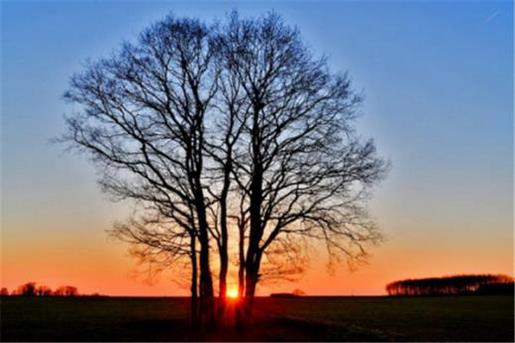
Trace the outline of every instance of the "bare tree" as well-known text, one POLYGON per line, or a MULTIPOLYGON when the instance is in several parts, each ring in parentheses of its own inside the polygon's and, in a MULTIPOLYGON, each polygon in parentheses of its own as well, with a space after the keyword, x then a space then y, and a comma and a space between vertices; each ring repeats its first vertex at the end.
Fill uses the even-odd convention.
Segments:
POLYGON ((208 28, 197 20, 168 18, 152 26, 141 34, 136 44, 126 43, 114 57, 89 64, 84 72, 74 76, 64 97, 70 102, 81 105, 81 111, 67 118, 68 134, 65 139, 91 156, 101 172, 100 184, 106 192, 120 199, 133 199, 145 207, 174 221, 173 230, 182 230, 190 234, 191 256, 196 255, 195 239, 199 240, 199 288, 201 312, 208 322, 213 316, 213 285, 209 260, 209 226, 207 216, 208 201, 205 196, 203 150, 204 140, 204 119, 216 90, 216 74, 210 66, 212 53, 209 44, 208 28))
POLYGON ((315 59, 300 39, 298 31, 286 26, 277 15, 272 14, 256 20, 242 20, 234 13, 222 31, 221 46, 232 83, 243 90, 245 102, 240 108, 251 113, 239 115, 245 120, 234 160, 234 178, 246 198, 249 216, 249 230, 245 261, 245 297, 249 314, 259 277, 262 259, 268 248, 284 234, 302 236, 324 241, 330 255, 337 256, 342 253, 351 259, 365 256, 365 244, 377 241, 380 237, 373 222, 368 219, 361 203, 365 198, 366 190, 383 176, 387 165, 376 156, 373 141, 360 142, 355 136, 351 121, 356 117, 356 107, 361 101, 361 97, 355 94, 346 75, 334 75, 329 72, 325 59, 315 59))
POLYGON ((366 255, 366 246, 381 239, 378 230, 365 211, 364 202, 372 185, 382 178, 387 168, 385 162, 376 156, 374 142, 358 140, 352 123, 362 98, 352 90, 348 76, 331 74, 324 58, 316 59, 301 41, 298 31, 287 26, 274 13, 258 19, 241 19, 234 12, 224 25, 206 25, 196 20, 167 18, 142 33, 135 44, 126 44, 115 56, 88 65, 85 72, 74 76, 65 98, 81 107, 79 112, 68 117, 68 134, 64 139, 90 155, 100 170, 102 188, 117 199, 131 199, 139 204, 143 214, 115 227, 112 234, 132 244, 134 253, 142 260, 167 265, 187 260, 191 267, 192 314, 196 313, 197 288, 203 322, 211 322, 214 315, 214 297, 210 245, 215 242, 219 260, 218 280, 221 306, 226 293, 231 235, 237 236, 239 292, 245 295, 245 314, 250 315, 258 281, 264 277, 274 278, 298 274, 303 270, 302 260, 297 259, 304 252, 297 242, 323 241, 331 258, 361 259, 366 255))

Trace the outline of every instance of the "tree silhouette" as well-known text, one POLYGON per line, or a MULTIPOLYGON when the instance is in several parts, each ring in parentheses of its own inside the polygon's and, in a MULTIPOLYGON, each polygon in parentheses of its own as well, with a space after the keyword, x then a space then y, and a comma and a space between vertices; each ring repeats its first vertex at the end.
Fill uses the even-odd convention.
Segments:
POLYGON ((28 282, 24 284, 19 286, 14 293, 17 295, 24 296, 35 296, 36 294, 36 283, 34 282, 28 282))
POLYGON ((386 290, 389 295, 407 295, 411 296, 424 295, 442 295, 463 294, 480 293, 482 289, 484 293, 487 285, 501 285, 506 284, 513 285, 513 279, 505 275, 499 275, 485 274, 483 275, 460 275, 436 278, 412 279, 401 280, 390 283, 386 286, 386 290))
POLYGON ((53 294, 51 289, 47 286, 43 285, 39 285, 36 289, 36 291, 35 292, 37 296, 50 296, 53 294))
POLYGON ((113 57, 89 63, 85 71, 72 77, 65 99, 79 106, 79 111, 67 117, 67 133, 63 140, 89 155, 98 167, 102 189, 116 198, 131 200, 139 205, 139 213, 113 229, 111 234, 131 244, 134 254, 142 261, 167 265, 188 262, 191 270, 192 322, 197 323, 197 312, 201 315, 200 324, 207 326, 214 324, 215 306, 211 256, 217 253, 219 306, 223 306, 226 291, 231 237, 236 236, 239 294, 244 295, 244 312, 238 312, 242 319, 250 317, 257 284, 263 278, 278 278, 302 272, 302 263, 289 263, 302 255, 298 242, 324 241, 331 259, 358 260, 365 257, 367 244, 379 241, 380 235, 373 221, 368 218, 363 205, 371 187, 383 177, 388 165, 376 155, 374 142, 359 140, 352 123, 362 98, 352 90, 348 76, 331 73, 324 58, 315 58, 302 41, 298 31, 285 25, 275 13, 256 19, 242 19, 233 12, 223 24, 206 25, 195 19, 178 19, 170 16, 146 29, 134 44, 125 44, 113 57), (201 301, 197 309, 197 294, 201 301))
POLYGON ((329 72, 325 59, 315 59, 302 42, 297 31, 285 25, 277 15, 272 14, 256 20, 243 20, 233 13, 219 37, 219 45, 229 83, 241 92, 240 120, 243 128, 238 140, 233 160, 235 182, 243 193, 249 219, 248 238, 245 256, 245 286, 246 316, 250 315, 263 256, 269 247, 281 237, 302 236, 324 241, 330 255, 337 256, 341 253, 352 259, 365 256, 365 244, 377 241, 380 237, 373 222, 368 219, 360 203, 364 198, 367 189, 382 177, 386 169, 385 163, 375 155, 375 148, 372 141, 360 142, 355 136, 351 121, 356 115, 356 107, 362 99, 352 91, 349 79, 344 75, 334 75, 329 72))
MULTIPOLYGON (((67 118, 69 134, 64 138, 91 155, 103 174, 100 183, 105 191, 121 199, 133 199, 152 211, 173 221, 174 225, 166 229, 175 231, 184 231, 191 241, 180 240, 178 251, 186 246, 190 247, 192 274, 196 280, 197 257, 196 240, 200 242, 199 265, 199 290, 201 301, 200 313, 204 315, 206 321, 211 321, 213 310, 213 287, 209 258, 209 227, 206 208, 209 202, 205 197, 204 161, 203 147, 205 143, 204 127, 205 116, 216 89, 215 76, 210 65, 212 52, 209 48, 208 28, 197 20, 168 18, 142 32, 136 45, 126 44, 115 57, 90 64, 85 72, 75 75, 72 79, 70 89, 65 95, 66 100, 82 105, 85 110, 67 118)), ((196 298, 196 286, 191 298, 196 298)))
POLYGON ((53 292, 54 297, 55 296, 74 297, 78 296, 79 295, 78 290, 76 287, 72 286, 62 286, 58 288, 53 292))

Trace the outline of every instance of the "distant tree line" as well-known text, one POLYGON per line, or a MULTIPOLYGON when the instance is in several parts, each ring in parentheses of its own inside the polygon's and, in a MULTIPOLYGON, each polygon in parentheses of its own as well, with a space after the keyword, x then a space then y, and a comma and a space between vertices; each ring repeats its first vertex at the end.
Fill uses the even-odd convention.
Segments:
POLYGON ((435 295, 475 294, 514 294, 514 281, 512 277, 505 275, 481 274, 483 275, 459 275, 444 277, 438 277, 418 279, 409 279, 392 282, 386 285, 386 290, 389 295, 400 296, 435 295))
POLYGON ((61 286, 54 290, 49 287, 45 285, 37 285, 36 282, 28 282, 19 286, 14 290, 10 294, 7 288, 3 287, 0 291, 0 296, 27 296, 31 297, 40 296, 55 296, 74 297, 80 295, 78 291, 77 287, 71 286, 61 286))
POLYGON ((291 293, 286 292, 276 293, 272 293, 271 292, 270 297, 277 298, 287 298, 304 296, 307 294, 302 290, 298 289, 294 289, 291 293))

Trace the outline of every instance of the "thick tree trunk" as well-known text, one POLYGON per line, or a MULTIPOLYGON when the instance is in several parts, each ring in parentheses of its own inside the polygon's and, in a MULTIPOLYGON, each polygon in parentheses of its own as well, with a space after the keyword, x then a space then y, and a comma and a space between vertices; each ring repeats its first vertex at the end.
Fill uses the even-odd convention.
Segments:
POLYGON ((221 218, 220 227, 220 235, 219 256, 220 260, 219 283, 219 293, 220 303, 223 305, 226 296, 227 288, 226 280, 228 271, 228 239, 227 208, 227 199, 229 183, 229 170, 226 173, 224 184, 224 188, 222 192, 220 204, 220 214, 221 218))
MULTIPOLYGON (((225 144, 227 147, 227 154, 224 166, 224 179, 220 199, 220 215, 221 219, 220 224, 220 261, 219 284, 219 298, 222 311, 225 303, 227 288, 226 280, 228 271, 228 219, 227 200, 231 181, 230 177, 232 169, 232 146, 229 141, 229 136, 226 136, 225 144)), ((233 120, 232 115, 230 118, 229 132, 232 132, 233 120)))
POLYGON ((199 319, 198 316, 199 312, 198 305, 198 268, 197 263, 196 242, 196 238, 193 232, 190 235, 191 243, 190 242, 191 265, 192 269, 191 282, 191 323, 192 327, 198 327, 199 323, 199 319))
POLYGON ((239 224, 239 238, 238 247, 239 259, 238 282, 238 293, 242 300, 236 307, 235 320, 236 327, 240 330, 244 328, 245 320, 245 312, 244 314, 245 303, 245 249, 245 221, 242 215, 239 224))
POLYGON ((219 280, 219 298, 223 301, 225 300, 227 291, 227 281, 226 281, 228 270, 228 256, 226 248, 225 249, 222 253, 221 251, 220 261, 221 267, 220 265, 219 280))
POLYGON ((244 243, 244 239, 245 241, 244 232, 244 223, 241 223, 239 229, 239 259, 238 282, 238 294, 242 297, 243 297, 245 288, 245 266, 244 243))
POLYGON ((247 269, 247 273, 245 277, 245 294, 242 302, 239 306, 236 311, 236 327, 240 330, 244 329, 250 326, 252 322, 253 316, 253 309, 256 287, 258 279, 258 274, 253 273, 249 274, 247 269))
POLYGON ((261 208, 263 200, 263 166, 261 152, 261 140, 259 126, 259 112, 260 108, 257 104, 254 109, 253 117, 251 147, 252 145, 252 178, 250 188, 250 228, 247 251, 245 261, 245 294, 243 308, 243 322, 246 326, 252 319, 252 312, 256 287, 259 278, 260 256, 260 251, 259 246, 263 233, 261 213, 261 208))
POLYGON ((201 323, 204 328, 211 328, 215 326, 214 299, 213 284, 210 266, 208 225, 207 220, 203 194, 197 194, 196 205, 199 224, 200 259, 199 263, 200 267, 200 315, 201 323))
POLYGON ((237 324, 239 328, 243 328, 248 326, 252 323, 253 315, 253 311, 254 299, 256 291, 257 284, 259 280, 259 272, 261 257, 261 253, 258 249, 252 255, 251 264, 247 256, 245 267, 245 294, 243 303, 242 307, 238 313, 237 324))
POLYGON ((202 132, 201 120, 196 123, 199 137, 197 139, 198 147, 193 146, 191 156, 195 156, 196 160, 193 162, 194 166, 190 175, 192 188, 194 193, 195 205, 198 223, 198 237, 200 245, 199 267, 200 267, 200 282, 199 286, 200 294, 200 321, 203 328, 210 329, 215 326, 215 318, 214 299, 213 284, 210 266, 209 226, 207 220, 206 206, 201 179, 201 172, 203 167, 201 151, 200 147, 203 141, 202 132))
POLYGON ((226 280, 228 269, 228 262, 227 245, 222 245, 220 252, 220 260, 219 283, 219 292, 218 305, 217 303, 218 308, 217 312, 218 318, 217 317, 218 322, 225 322, 227 318, 224 318, 226 314, 226 301, 227 285, 226 280))
POLYGON ((209 328, 213 327, 215 323, 214 310, 214 302, 213 285, 209 261, 209 244, 207 232, 200 231, 200 242, 201 246, 200 253, 200 315, 203 328, 209 328))

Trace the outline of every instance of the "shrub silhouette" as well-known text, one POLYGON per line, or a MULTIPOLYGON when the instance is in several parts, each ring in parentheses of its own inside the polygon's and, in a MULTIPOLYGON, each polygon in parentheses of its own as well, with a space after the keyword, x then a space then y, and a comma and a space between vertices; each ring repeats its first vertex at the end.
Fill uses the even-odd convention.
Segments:
POLYGON ((480 275, 459 275, 444 277, 439 277, 419 279, 409 279, 397 281, 387 284, 386 290, 389 295, 406 295, 410 296, 423 295, 442 295, 465 294, 478 294, 488 292, 491 294, 497 289, 499 290, 503 289, 503 293, 507 291, 511 285, 511 294, 513 294, 513 278, 506 275, 482 274, 480 275))
POLYGON ((26 296, 36 296, 36 283, 34 282, 28 282, 24 284, 19 286, 14 293, 15 295, 26 296))
POLYGON ((50 296, 52 295, 52 291, 49 287, 44 285, 41 285, 36 288, 36 295, 39 296, 50 296))
POLYGON ((54 291, 53 295, 56 296, 66 296, 71 297, 78 296, 78 290, 76 287, 72 286, 61 286, 54 291))

